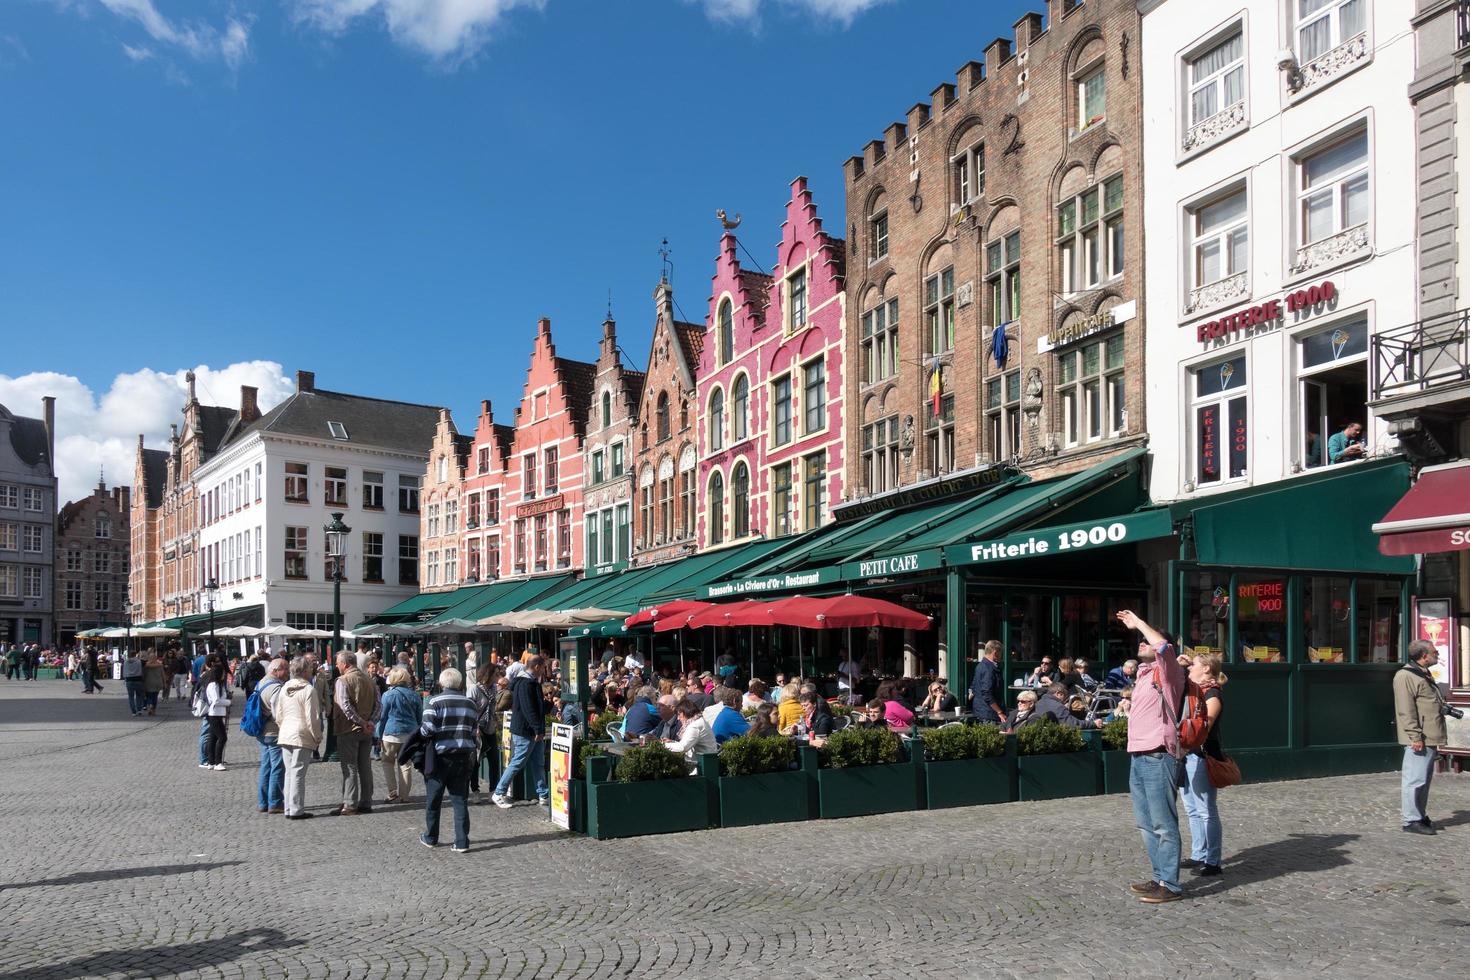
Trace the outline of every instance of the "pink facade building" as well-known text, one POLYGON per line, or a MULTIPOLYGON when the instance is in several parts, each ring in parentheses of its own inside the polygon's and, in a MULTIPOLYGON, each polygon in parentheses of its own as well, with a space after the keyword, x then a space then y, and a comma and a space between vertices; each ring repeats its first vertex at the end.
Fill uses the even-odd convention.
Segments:
POLYGON ((710 549, 759 537, 773 538, 809 530, 828 522, 832 503, 843 498, 845 242, 825 233, 804 176, 794 180, 772 275, 741 268, 735 236, 728 229, 721 239, 698 370, 700 548, 710 549))

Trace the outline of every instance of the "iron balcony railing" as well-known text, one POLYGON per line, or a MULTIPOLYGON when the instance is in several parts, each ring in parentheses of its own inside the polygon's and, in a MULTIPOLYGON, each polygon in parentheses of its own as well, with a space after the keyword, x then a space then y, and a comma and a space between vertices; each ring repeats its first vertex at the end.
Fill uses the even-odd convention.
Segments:
POLYGON ((1428 392, 1440 387, 1470 381, 1470 308, 1430 318, 1376 334, 1372 338, 1373 362, 1372 397, 1374 401, 1410 394, 1428 392))

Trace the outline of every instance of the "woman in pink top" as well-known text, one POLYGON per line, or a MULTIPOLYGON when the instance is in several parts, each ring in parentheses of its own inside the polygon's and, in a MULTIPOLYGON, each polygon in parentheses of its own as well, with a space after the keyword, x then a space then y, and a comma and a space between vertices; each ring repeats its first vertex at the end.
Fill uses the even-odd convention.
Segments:
POLYGON ((900 699, 900 692, 897 685, 890 681, 884 681, 879 687, 874 699, 885 701, 884 712, 886 721, 890 730, 901 732, 910 730, 914 723, 914 714, 900 699))

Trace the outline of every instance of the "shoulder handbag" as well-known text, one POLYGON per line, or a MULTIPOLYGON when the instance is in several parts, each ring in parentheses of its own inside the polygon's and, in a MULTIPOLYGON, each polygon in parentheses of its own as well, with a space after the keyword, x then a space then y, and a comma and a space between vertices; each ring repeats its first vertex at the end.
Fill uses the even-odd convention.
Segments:
POLYGON ((1204 757, 1209 781, 1214 788, 1221 789, 1240 784, 1242 780, 1242 776, 1239 766, 1232 758, 1227 755, 1218 760, 1205 753, 1204 757))

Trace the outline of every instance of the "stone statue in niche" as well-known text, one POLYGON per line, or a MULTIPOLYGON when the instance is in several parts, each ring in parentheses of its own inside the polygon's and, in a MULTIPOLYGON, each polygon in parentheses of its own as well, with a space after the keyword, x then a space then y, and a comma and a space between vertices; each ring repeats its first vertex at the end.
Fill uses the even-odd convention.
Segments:
POLYGON ((1022 410, 1027 419, 1029 425, 1034 428, 1038 426, 1043 402, 1043 388, 1042 377, 1040 369, 1033 366, 1027 372, 1021 404, 1022 410))
POLYGON ((899 446, 902 456, 907 459, 912 456, 915 446, 915 420, 913 415, 905 415, 900 436, 899 446))

